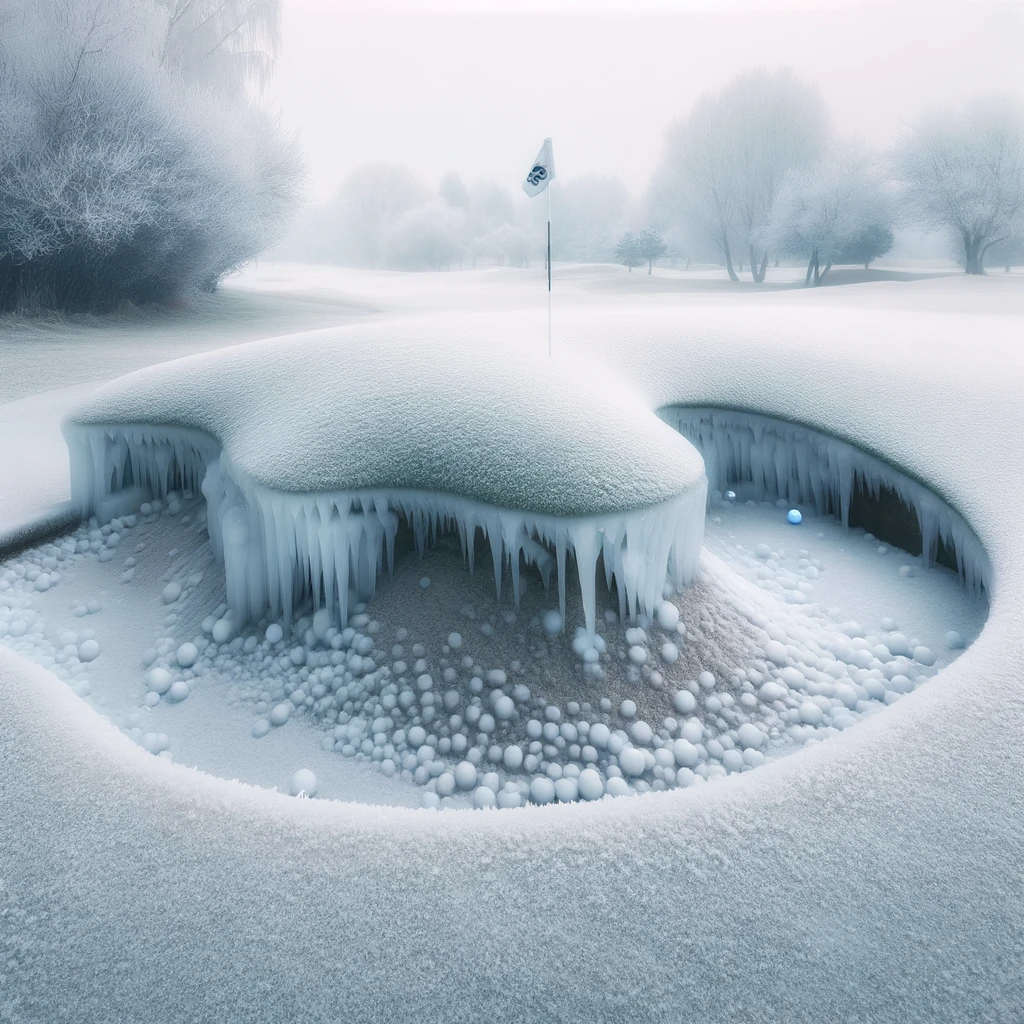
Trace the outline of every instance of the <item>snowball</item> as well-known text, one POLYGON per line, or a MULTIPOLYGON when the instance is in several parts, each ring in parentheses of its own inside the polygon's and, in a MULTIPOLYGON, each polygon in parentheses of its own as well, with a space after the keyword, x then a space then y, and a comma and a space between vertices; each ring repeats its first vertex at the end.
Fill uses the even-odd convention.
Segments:
POLYGON ((99 655, 100 651, 98 643, 95 639, 86 639, 78 646, 78 656, 81 662, 90 662, 96 659, 99 655))
POLYGON ((494 712, 496 717, 500 720, 504 721, 510 719, 515 712, 515 705, 512 699, 508 696, 503 694, 496 699, 494 703, 494 712))
POLYGON ((678 690, 673 699, 673 705, 676 710, 683 714, 687 714, 693 711, 696 705, 696 700, 693 694, 687 690, 678 690))
POLYGON ((174 581, 167 584, 163 590, 162 594, 162 598, 165 604, 170 604, 178 600, 182 591, 181 583, 174 581))
POLYGON ((712 689, 715 685, 715 677, 710 671, 702 671, 698 677, 698 681, 701 687, 705 689, 712 689))
POLYGON ((186 642, 179 646, 176 655, 176 659, 179 665, 184 668, 188 668, 192 666, 198 658, 198 650, 195 644, 191 642, 186 642))
POLYGON ((555 790, 554 783, 549 779, 543 776, 535 776, 530 783, 530 796, 534 803, 541 804, 546 804, 551 802, 555 796, 555 790))
POLYGON ((472 803, 474 808, 481 809, 496 806, 496 795, 493 789, 486 786, 480 786, 472 793, 472 803))
POLYGON ((285 701, 274 706, 270 711, 269 718, 271 725, 276 726, 280 726, 286 723, 290 716, 294 707, 290 701, 285 701))
POLYGON ((651 744, 653 737, 653 731, 650 725, 644 721, 638 720, 630 727, 630 735, 634 742, 640 745, 646 746, 651 744))
POLYGON ((761 543, 756 546, 755 551, 756 557, 760 559, 768 559, 771 555, 771 549, 767 544, 761 543))
POLYGON ((611 734, 608 726, 602 723, 596 723, 590 727, 589 738, 592 745, 600 749, 604 749, 607 747, 611 734))
POLYGON ((173 701, 178 702, 182 701, 188 697, 190 691, 189 684, 183 680, 178 680, 172 684, 168 692, 168 697, 173 701))
POLYGON ((677 607, 668 600, 662 602, 657 606, 656 617, 659 626, 664 630, 670 630, 675 628, 679 620, 679 612, 677 607))
POLYGON ((679 738, 673 744, 672 749, 672 753, 677 764, 681 766, 692 767, 697 764, 699 757, 699 751, 695 744, 688 739, 684 738, 679 738))
POLYGON ((645 644, 647 640, 646 632, 640 627, 633 627, 626 630, 625 634, 626 644, 633 646, 637 646, 645 644))
POLYGON ((407 733, 407 741, 410 748, 417 749, 425 744, 426 738, 426 732, 423 727, 418 725, 410 728, 407 733))
POLYGON ((425 590, 430 586, 431 582, 429 577, 424 576, 420 579, 419 584, 421 588, 425 590))
POLYGON ((454 776, 451 772, 445 771, 437 779, 436 785, 438 794, 442 796, 450 796, 455 791, 456 785, 454 776))
POLYGON ((283 629, 278 623, 272 623, 267 628, 265 635, 266 640, 271 644, 275 644, 281 641, 283 637, 283 629))
POLYGON ((945 641, 947 648, 954 650, 965 648, 965 641, 963 636, 957 631, 948 631, 945 636, 945 641))
POLYGON ((545 633, 550 636, 554 636, 562 632, 563 626, 563 618, 561 614, 558 610, 549 610, 543 615, 542 624, 545 633))
POLYGON ((823 710, 816 704, 810 701, 806 701, 800 705, 798 710, 800 719, 804 723, 812 725, 817 725, 821 723, 823 718, 823 710))
POLYGON ((459 788, 463 790, 469 790, 476 786, 478 775, 476 766, 468 760, 464 760, 457 765, 454 770, 454 775, 455 781, 459 788))
POLYGON ((585 800, 593 800, 598 799, 604 794, 604 784, 599 773, 594 768, 586 768, 580 774, 577 784, 579 797, 585 800))
POLYGON ((784 699, 787 694, 786 688, 779 684, 773 681, 768 681, 761 686, 758 692, 758 696, 761 701, 767 703, 784 699))
POLYGON ((211 632, 214 642, 221 644, 228 642, 231 638, 234 631, 233 626, 230 620, 226 618, 221 618, 216 621, 211 632))
POLYGON ((425 791, 422 797, 422 805, 424 809, 437 810, 440 806, 440 799, 435 792, 425 791))
POLYGON ((647 659, 647 652, 645 648, 638 645, 634 645, 629 648, 628 654, 629 660, 634 664, 641 665, 645 663, 647 659))
POLYGON ((154 667, 149 670, 146 677, 148 688, 158 694, 163 694, 167 692, 171 686, 172 678, 170 672, 164 668, 160 667, 154 667))
POLYGON ((555 795, 559 801, 565 803, 577 801, 579 793, 577 779, 569 777, 562 777, 554 782, 555 795))
POLYGON ((511 745, 505 748, 502 756, 502 760, 505 766, 511 770, 517 770, 521 767, 524 757, 522 748, 516 745, 511 745))
POLYGON ((671 642, 665 642, 661 648, 661 656, 663 661, 667 664, 673 664, 677 662, 679 657, 679 651, 677 646, 671 642))
POLYGON ((450 648, 454 650, 461 648, 463 641, 461 634, 457 632, 452 632, 448 635, 447 642, 450 648))
POLYGON ((918 646, 913 649, 913 659, 921 664, 929 667, 935 664, 936 658, 933 652, 928 648, 924 646, 918 646))
POLYGON ((642 775, 646 768, 646 760, 642 752, 634 747, 625 747, 618 756, 619 766, 625 776, 638 777, 642 775))
POLYGON ((793 525, 799 525, 802 521, 802 515, 800 511, 796 509, 790 509, 787 513, 787 522, 793 525))
POLYGON ((623 701, 620 706, 620 713, 623 718, 632 719, 637 713, 636 703, 628 699, 623 701))
POLYGON ((784 666, 788 661, 788 653, 786 647, 780 642, 776 640, 769 640, 765 645, 765 655, 768 660, 779 666, 784 666))
POLYGON ((294 796, 298 796, 303 795, 309 797, 315 796, 318 786, 318 782, 314 773, 309 768, 303 768, 295 772, 292 776, 290 782, 290 793, 294 796))
POLYGON ((762 745, 766 737, 764 733, 754 725, 750 723, 744 723, 739 726, 738 733, 738 741, 741 747, 759 749, 762 745))
POLYGON ((259 718, 254 723, 252 729, 252 734, 254 738, 260 738, 264 736, 269 732, 271 727, 269 721, 264 718, 259 718))
POLYGON ((609 795, 616 797, 630 795, 630 790, 628 783, 623 778, 617 777, 612 777, 607 780, 606 786, 606 790, 609 795))

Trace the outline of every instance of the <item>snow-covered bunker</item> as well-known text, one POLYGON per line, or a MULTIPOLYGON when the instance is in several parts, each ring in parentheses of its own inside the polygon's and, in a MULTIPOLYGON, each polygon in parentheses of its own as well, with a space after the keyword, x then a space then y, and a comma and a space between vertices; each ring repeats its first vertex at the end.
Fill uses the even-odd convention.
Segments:
POLYGON ((180 489, 201 490, 206 500, 210 543, 225 569, 228 606, 239 620, 291 614, 293 603, 306 597, 345 620, 350 590, 369 596, 386 561, 390 570, 400 518, 407 520, 419 549, 440 531, 455 529, 472 568, 479 529, 489 544, 498 591, 506 567, 518 602, 521 560, 538 568, 547 587, 555 575, 564 616, 567 558, 575 557, 587 629, 594 631, 599 561, 625 615, 652 611, 668 580, 683 587, 693 576, 702 546, 707 482, 697 450, 622 385, 589 368, 524 353, 524 346, 482 337, 468 325, 459 330, 410 320, 403 324, 351 327, 278 338, 160 364, 112 381, 66 419, 63 429, 71 452, 72 498, 83 514, 113 514, 119 505, 180 489))

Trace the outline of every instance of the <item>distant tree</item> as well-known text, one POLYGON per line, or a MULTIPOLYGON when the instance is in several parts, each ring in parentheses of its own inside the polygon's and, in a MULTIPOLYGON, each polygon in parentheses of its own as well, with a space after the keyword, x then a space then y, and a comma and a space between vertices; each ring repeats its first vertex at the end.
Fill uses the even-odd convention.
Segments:
POLYGON ((994 244, 988 249, 986 256, 990 264, 1004 266, 1005 272, 1010 273, 1012 266, 1024 264, 1024 235, 1013 235, 994 244))
POLYGON ((439 200, 412 209, 401 216, 386 236, 385 249, 388 265, 402 269, 429 269, 434 271, 449 270, 462 256, 464 249, 462 238, 462 217, 439 200))
POLYGON ((805 284, 817 286, 841 254, 850 249, 868 227, 888 221, 887 201, 880 176, 861 142, 834 143, 808 170, 790 171, 777 195, 764 231, 764 245, 776 253, 808 259, 805 284))
POLYGON ((664 212, 659 222, 685 225, 688 233, 698 232, 720 250, 731 280, 738 280, 734 264, 749 259, 753 281, 763 281, 767 264, 763 228, 778 189, 788 171, 809 165, 821 151, 828 123, 822 99, 815 88, 799 81, 788 69, 773 72, 757 69, 735 77, 722 91, 700 95, 687 116, 673 123, 667 132, 663 156, 652 183, 652 200, 664 212))
POLYGON ((294 142, 260 99, 259 88, 274 65, 280 9, 273 0, 0 0, 0 309, 33 308, 107 310, 122 302, 185 301, 198 291, 213 289, 220 280, 277 240, 296 204, 300 167, 293 156, 294 142))
POLYGON ((442 200, 451 208, 464 211, 468 210, 470 205, 469 193, 460 175, 455 171, 449 170, 442 176, 439 187, 439 194, 442 200))
MULTIPOLYGON (((552 187, 552 205, 554 209, 553 254, 555 258, 587 262, 605 262, 612 258, 617 237, 622 229, 629 200, 628 192, 618 177, 592 174, 562 182, 556 180, 552 187)), ((543 204, 533 204, 533 211, 538 220, 547 216, 543 204)))
POLYGON ((871 262, 889 252, 894 244, 894 233, 890 227, 882 224, 870 224, 859 231, 846 247, 839 252, 834 262, 838 264, 854 264, 863 265, 864 269, 869 269, 871 262))
POLYGON ((665 254, 668 248, 658 233, 652 228, 645 228, 639 234, 636 241, 638 254, 648 263, 648 275, 652 273, 653 262, 665 254))
POLYGON ((620 238, 615 249, 615 258, 618 263, 627 266, 630 273, 634 266, 641 266, 646 259, 640 250, 638 237, 632 231, 626 231, 620 238))
POLYGON ((966 274, 983 274, 987 249, 1019 232, 1024 218, 1024 104, 1015 99, 994 97, 967 103, 958 108, 925 113, 903 131, 893 152, 895 174, 900 184, 904 209, 923 226, 950 229, 960 240, 966 274))
POLYGON ((346 265, 377 267, 385 264, 385 246, 388 235, 405 213, 426 202, 429 194, 405 166, 386 163, 373 163, 360 166, 348 175, 320 218, 323 258, 346 265))
POLYGON ((473 242, 477 255, 489 257, 499 265, 514 267, 525 267, 529 265, 529 255, 530 249, 529 238, 525 232, 516 226, 506 223, 498 226, 485 236, 473 242))

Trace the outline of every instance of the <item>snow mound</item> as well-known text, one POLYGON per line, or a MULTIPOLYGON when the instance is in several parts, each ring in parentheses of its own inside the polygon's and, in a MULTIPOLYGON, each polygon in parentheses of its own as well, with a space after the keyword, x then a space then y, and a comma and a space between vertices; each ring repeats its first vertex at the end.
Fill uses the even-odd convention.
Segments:
POLYGON ((833 513, 848 527, 850 504, 856 486, 861 485, 876 500, 883 486, 895 492, 903 503, 916 514, 922 537, 922 558, 926 565, 935 561, 940 540, 954 551, 959 573, 974 594, 990 587, 991 565, 981 542, 961 516, 924 485, 852 445, 806 427, 751 413, 703 408, 666 407, 659 414, 697 447, 705 460, 710 489, 723 493, 733 481, 751 481, 756 499, 775 498, 812 507, 818 514, 833 513))
POLYGON ((290 619, 295 598, 308 596, 345 622, 351 593, 369 598, 386 559, 389 572, 401 516, 411 525, 418 550, 440 532, 455 528, 472 569, 478 528, 490 546, 498 591, 507 564, 517 605, 521 562, 537 567, 547 588, 556 568, 560 605, 564 617, 567 556, 575 556, 588 633, 595 632, 597 562, 602 558, 607 586, 616 585, 622 616, 654 613, 669 575, 676 588, 691 582, 702 544, 706 480, 697 451, 623 388, 570 364, 525 355, 521 338, 481 361, 476 333, 464 325, 453 335, 421 323, 400 334, 416 336, 415 351, 391 329, 361 327, 293 336, 197 356, 133 373, 103 388, 63 424, 71 460, 72 498, 84 515, 115 516, 151 494, 162 498, 175 488, 204 492, 211 545, 225 567, 229 607, 238 622, 273 614, 290 619))
POLYGON ((549 358, 531 320, 520 318, 415 318, 290 335, 196 355, 139 370, 104 385, 65 418, 65 426, 86 425, 184 427, 216 439, 240 474, 269 489, 307 494, 331 491, 402 490, 441 492, 509 509, 570 518, 634 510, 662 503, 700 485, 705 467, 694 449, 651 412, 650 405, 618 377, 597 368, 596 360, 549 358))

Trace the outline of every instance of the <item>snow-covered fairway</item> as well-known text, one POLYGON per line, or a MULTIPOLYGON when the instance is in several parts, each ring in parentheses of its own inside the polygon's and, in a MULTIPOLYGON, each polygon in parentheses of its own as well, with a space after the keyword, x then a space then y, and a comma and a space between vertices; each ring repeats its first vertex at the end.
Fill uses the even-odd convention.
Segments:
MULTIPOLYGON (((1018 673, 1024 629, 1024 545, 1020 542, 1023 284, 1017 279, 894 282, 765 295, 635 294, 647 285, 579 271, 556 318, 556 340, 619 373, 654 408, 678 404, 739 408, 806 423, 854 442, 936 489, 968 520, 992 562, 991 617, 975 645, 934 679, 892 707, 831 741, 711 787, 582 805, 441 814, 292 799, 169 764, 139 749, 50 675, 0 650, 2 825, 0 829, 0 1009, 13 1020, 600 1020, 1015 1021, 1024 1013, 1024 819, 1022 815, 1024 704, 1018 673)), ((419 312, 435 303, 440 275, 364 281, 368 305, 419 312)), ((464 307, 510 309, 541 302, 508 271, 477 293, 463 279, 464 307)))

